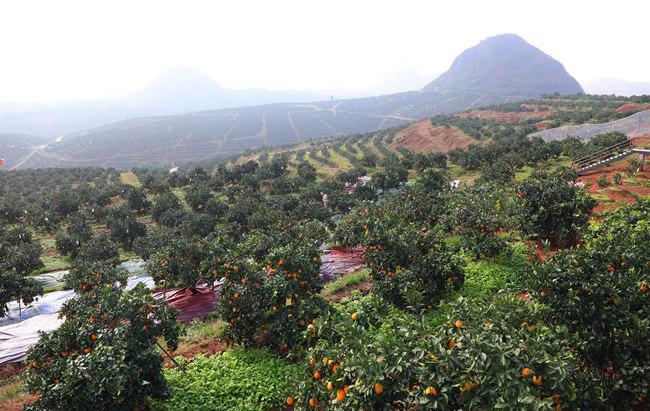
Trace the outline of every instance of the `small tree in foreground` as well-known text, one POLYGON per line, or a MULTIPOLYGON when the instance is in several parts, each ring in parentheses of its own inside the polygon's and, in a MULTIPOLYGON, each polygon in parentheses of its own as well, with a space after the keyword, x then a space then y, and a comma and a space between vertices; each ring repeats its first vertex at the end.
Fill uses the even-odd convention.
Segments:
POLYGON ((146 397, 165 397, 167 390, 161 367, 162 359, 156 348, 156 338, 163 338, 171 350, 175 349, 178 343, 179 327, 176 321, 176 310, 166 305, 159 305, 141 283, 133 291, 125 291, 115 283, 125 284, 126 276, 112 267, 97 263, 88 265, 74 276, 73 286, 79 297, 69 301, 62 307, 61 314, 66 320, 55 332, 42 334, 39 342, 29 350, 27 361, 28 367, 26 383, 28 389, 39 394, 38 398, 28 409, 36 410, 89 409, 131 410, 144 406, 146 397))

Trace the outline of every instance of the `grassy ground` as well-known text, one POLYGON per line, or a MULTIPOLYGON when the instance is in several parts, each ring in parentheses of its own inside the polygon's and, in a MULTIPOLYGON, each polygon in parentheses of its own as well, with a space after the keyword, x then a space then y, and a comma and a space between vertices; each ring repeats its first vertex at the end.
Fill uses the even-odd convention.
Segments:
POLYGON ((126 184, 130 185, 134 187, 141 187, 141 183, 136 175, 132 172, 122 172, 120 176, 121 181, 126 184))
POLYGON ((343 290, 360 284, 370 279, 370 270, 366 268, 352 273, 347 274, 343 275, 332 281, 326 284, 321 294, 325 298, 332 296, 337 293, 343 290))

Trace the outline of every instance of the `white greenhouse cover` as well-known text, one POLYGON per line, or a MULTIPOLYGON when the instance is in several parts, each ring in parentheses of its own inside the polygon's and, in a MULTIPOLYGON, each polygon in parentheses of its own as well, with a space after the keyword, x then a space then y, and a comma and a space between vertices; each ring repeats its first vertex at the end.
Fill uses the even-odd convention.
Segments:
MULTIPOLYGON (((50 292, 38 297, 29 307, 22 306, 21 314, 18 316, 18 303, 14 301, 9 304, 9 314, 0 320, 0 358, 0 365, 5 363, 22 361, 26 358, 26 354, 29 348, 39 341, 39 331, 47 332, 56 330, 63 323, 63 319, 58 318, 58 312, 65 301, 74 297, 75 293, 71 290, 50 292)), ((139 283, 144 283, 147 288, 154 289, 153 279, 147 273, 128 277, 127 284, 127 289, 132 289, 139 283)))
POLYGON ((55 330, 60 327, 64 320, 58 317, 57 313, 39 315, 19 323, 6 326, 0 328, 0 364, 22 361, 26 358, 26 354, 29 348, 37 343, 40 337, 39 331, 47 332, 55 330))

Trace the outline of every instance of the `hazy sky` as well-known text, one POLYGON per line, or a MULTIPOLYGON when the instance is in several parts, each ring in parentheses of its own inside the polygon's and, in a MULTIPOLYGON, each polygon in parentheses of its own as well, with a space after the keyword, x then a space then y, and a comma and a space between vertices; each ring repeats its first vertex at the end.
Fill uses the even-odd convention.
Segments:
POLYGON ((374 87, 396 72, 414 69, 427 79, 446 70, 455 56, 485 37, 506 32, 514 32, 563 63, 569 72, 581 81, 602 77, 615 77, 629 80, 650 81, 650 63, 648 21, 650 1, 503 1, 499 0, 457 1, 302 0, 226 1, 170 1, 17 0, 0 2, 0 101, 39 101, 117 96, 138 89, 165 70, 181 65, 197 67, 225 87, 236 88, 260 87, 272 89, 360 89, 374 87))

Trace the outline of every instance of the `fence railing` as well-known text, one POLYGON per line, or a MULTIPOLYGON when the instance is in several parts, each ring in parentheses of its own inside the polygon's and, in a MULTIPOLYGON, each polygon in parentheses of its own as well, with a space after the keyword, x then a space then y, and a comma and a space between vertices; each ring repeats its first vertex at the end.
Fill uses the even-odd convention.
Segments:
POLYGON ((630 150, 634 145, 635 138, 631 138, 606 148, 597 151, 572 162, 572 167, 576 169, 581 169, 611 158, 630 150))

